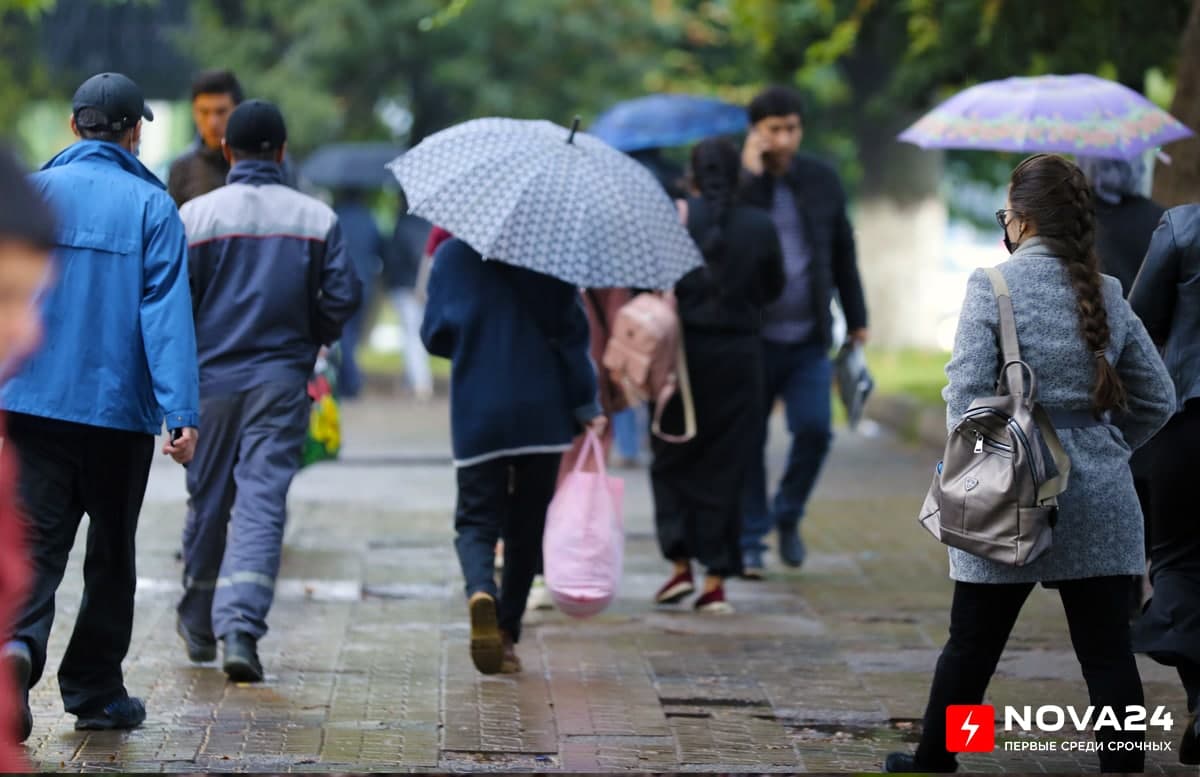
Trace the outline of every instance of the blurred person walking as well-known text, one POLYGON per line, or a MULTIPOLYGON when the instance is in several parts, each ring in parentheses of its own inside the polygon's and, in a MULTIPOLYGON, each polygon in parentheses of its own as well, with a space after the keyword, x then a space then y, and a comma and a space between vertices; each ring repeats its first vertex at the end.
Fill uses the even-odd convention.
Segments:
POLYGON ((589 330, 575 286, 550 276, 498 261, 486 261, 462 240, 452 238, 441 244, 431 269, 428 300, 421 332, 428 352, 451 360, 451 424, 458 489, 455 519, 455 546, 465 580, 470 622, 470 652, 476 668, 483 674, 519 672, 522 666, 515 651, 532 582, 538 569, 547 509, 554 494, 561 457, 584 426, 602 433, 605 423, 598 400, 595 370, 588 354, 589 330), (501 537, 505 544, 501 586, 495 584, 495 547, 501 537))
MULTIPOLYGON (((51 252, 57 240, 51 211, 25 180, 25 174, 7 149, 0 146, 0 201, 6 204, 0 212, 0 381, 9 376, 15 366, 32 351, 40 339, 41 321, 35 297, 45 286, 51 275, 51 252)), ((6 643, 11 634, 18 607, 27 590, 29 573, 24 520, 17 507, 15 451, 2 445, 4 429, 0 418, 0 644, 6 643)), ((0 671, 0 772, 23 772, 29 770, 17 741, 26 738, 31 723, 23 694, 18 697, 18 686, 24 686, 24 662, 18 657, 11 665, 18 672, 0 671)))
POLYGON ((419 288, 423 263, 428 262, 436 250, 437 244, 426 250, 433 227, 425 219, 405 212, 408 208, 402 203, 390 244, 387 248, 384 275, 391 303, 399 316, 402 330, 405 371, 410 390, 417 399, 424 401, 433 397, 433 379, 428 354, 421 340, 420 330, 424 312, 423 290, 419 288))
POLYGON ((181 206, 190 200, 225 185, 230 168, 222 150, 222 142, 230 115, 243 99, 243 90, 236 76, 228 70, 204 70, 193 79, 191 91, 192 114, 198 137, 193 146, 171 164, 168 176, 168 189, 177 206, 181 206))
POLYGON ((305 387, 321 346, 335 342, 361 302, 361 284, 345 249, 337 215, 323 203, 283 185, 282 163, 288 135, 280 110, 268 102, 253 100, 242 103, 230 117, 222 147, 231 166, 228 185, 187 203, 180 212, 187 230, 200 369, 200 417, 206 434, 187 473, 189 508, 184 533, 184 592, 178 607, 177 629, 192 662, 214 661, 219 638, 224 646, 223 670, 235 682, 259 682, 264 676, 256 645, 264 637, 280 564, 290 484, 300 466, 310 407, 305 387))
POLYGON ((798 528, 831 442, 831 416, 833 324, 830 306, 835 294, 846 317, 850 342, 865 343, 868 337, 866 304, 858 270, 854 239, 841 182, 831 167, 811 156, 798 152, 803 134, 803 103, 794 90, 776 86, 757 95, 747 108, 752 126, 741 155, 744 170, 743 201, 769 211, 783 251, 786 284, 780 298, 767 309, 762 333, 765 368, 763 414, 759 421, 761 444, 753 454, 745 485, 741 542, 745 577, 762 578, 764 539, 774 527, 778 533, 778 550, 785 565, 800 567, 807 553, 798 528), (765 454, 768 419, 778 398, 783 398, 791 443, 785 470, 773 501, 768 500, 765 454))
MULTIPOLYGON (((730 612, 723 585, 724 579, 741 573, 740 508, 746 472, 756 450, 763 407, 763 309, 782 293, 785 281, 782 248, 770 216, 758 208, 735 205, 740 169, 738 150, 727 141, 714 139, 698 143, 691 155, 693 183, 700 196, 687 201, 686 226, 704 256, 705 265, 682 277, 675 290, 695 404, 697 436, 685 443, 670 443, 654 437, 651 473, 657 534, 662 555, 674 564, 674 576, 655 594, 658 604, 677 603, 695 591, 691 565, 693 558, 705 568, 704 590, 693 606, 700 612, 730 612)), ((664 413, 664 424, 676 429, 682 422, 682 402, 672 401, 664 413)))
POLYGON ((21 502, 31 527, 34 580, 3 653, 26 695, 21 739, 30 733, 28 691, 42 678, 58 589, 83 515, 89 516, 82 602, 57 676, 66 711, 77 716, 76 729, 131 729, 144 722, 144 703, 126 693, 121 666, 130 644, 135 592, 135 533, 147 483, 156 434, 165 424, 172 434, 162 451, 181 463, 190 461, 197 441, 198 412, 196 351, 187 278, 186 238, 177 211, 161 182, 136 159, 144 120, 154 119, 137 84, 120 74, 104 72, 85 81, 75 93, 70 124, 79 141, 60 153, 30 179, 57 214, 58 282, 42 300, 48 347, 33 355, 0 393, 8 413, 8 438, 18 451, 21 502))
MULTIPOLYGON (((1129 454, 1160 429, 1175 409, 1174 386, 1146 330, 1125 301, 1118 281, 1098 273, 1095 234, 1089 186, 1080 169, 1061 157, 1041 154, 1028 158, 1013 171, 1006 207, 996 213, 1013 258, 998 267, 1009 287, 1023 359, 1038 377, 1038 399, 1048 412, 1072 464, 1068 489, 1059 496, 1052 547, 1031 563, 1016 568, 950 548, 950 576, 955 580, 949 638, 937 662, 917 752, 889 754, 884 772, 955 771, 958 760, 946 748, 947 706, 980 704, 1026 598, 1039 582, 1060 592, 1074 648, 1094 706, 1119 709, 1144 703, 1142 685, 1131 648, 1126 603, 1128 576, 1142 573, 1145 563, 1140 510, 1128 464, 1129 454)), ((969 280, 945 390, 948 429, 953 430, 973 400, 992 394, 1002 362, 997 301, 985 272, 977 270, 969 280)), ((1101 771, 1141 772, 1145 753, 1134 749, 1145 733, 1098 731, 1101 771)))
POLYGON ((1165 210, 1154 201, 1140 194, 1140 185, 1145 172, 1145 164, 1141 156, 1130 159, 1114 159, 1080 156, 1077 163, 1090 184, 1095 213, 1096 231, 1096 249, 1101 271, 1118 279, 1124 294, 1128 296, 1150 244, 1151 237, 1165 210))
POLYGON ((345 324, 341 337, 341 362, 339 371, 338 392, 343 399, 356 399, 363 387, 363 380, 356 356, 370 312, 386 248, 373 215, 366 202, 366 192, 354 189, 342 189, 335 194, 333 209, 341 229, 345 248, 361 283, 362 299, 357 311, 345 324))
POLYGON ((1179 750, 1182 764, 1200 765, 1200 532, 1194 490, 1200 459, 1200 204, 1168 209, 1160 222, 1130 296, 1131 306, 1143 321, 1152 339, 1161 346, 1176 390, 1177 412, 1149 447, 1145 469, 1149 478, 1150 574, 1154 593, 1134 631, 1134 648, 1161 663, 1176 667, 1185 691, 1190 715, 1179 750))

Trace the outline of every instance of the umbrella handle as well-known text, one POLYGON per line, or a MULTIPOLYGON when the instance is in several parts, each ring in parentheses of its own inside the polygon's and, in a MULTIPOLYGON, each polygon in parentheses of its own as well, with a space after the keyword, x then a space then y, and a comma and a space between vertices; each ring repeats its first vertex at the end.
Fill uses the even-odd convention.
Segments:
POLYGON ((573 140, 581 122, 581 118, 578 114, 574 118, 571 128, 570 134, 567 140, 567 144, 573 144, 573 140))

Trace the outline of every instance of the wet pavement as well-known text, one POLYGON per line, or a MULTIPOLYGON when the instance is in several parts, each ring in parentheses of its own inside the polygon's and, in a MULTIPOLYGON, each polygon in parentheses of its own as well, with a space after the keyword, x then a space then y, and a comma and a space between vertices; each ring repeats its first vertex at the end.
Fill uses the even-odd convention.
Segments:
MULTIPOLYGON (((156 462, 139 533, 139 592, 133 644, 126 666, 128 688, 147 702, 149 721, 134 733, 77 733, 61 706, 52 672, 33 694, 35 729, 28 745, 34 767, 46 771, 332 771, 481 770, 528 771, 877 771, 886 752, 911 746, 947 621, 950 588, 944 550, 915 524, 915 513, 928 483, 931 454, 887 439, 840 433, 804 527, 811 557, 798 572, 772 562, 767 582, 731 582, 734 616, 697 616, 684 607, 655 609, 648 600, 667 574, 654 541, 646 471, 627 471, 627 553, 622 595, 607 613, 579 622, 553 612, 531 613, 519 652, 526 671, 517 677, 481 677, 470 664, 460 578, 451 543, 454 482, 449 460, 446 407, 375 399, 346 408, 344 460, 304 470, 293 488, 282 575, 269 633, 260 646, 268 680, 259 686, 228 684, 216 665, 190 666, 172 628, 181 567, 175 559, 184 513, 183 472, 167 461, 156 462)), ((1056 595, 1040 588, 1029 599, 989 693, 993 705, 1088 704, 1056 595)), ((968 771, 1095 771, 1095 753, 996 753, 963 757, 968 771)), ((1180 732, 1185 718, 1181 691, 1172 672, 1142 660, 1148 705, 1167 705, 1180 732)), ((64 649, 80 592, 81 544, 58 597, 59 620, 51 644, 51 669, 64 649)), ((1148 771, 1190 771, 1165 752, 1149 757, 1148 771)), ((1148 737, 1177 745, 1178 735, 1152 730, 1148 737)), ((783 458, 777 429, 772 459, 783 458)))

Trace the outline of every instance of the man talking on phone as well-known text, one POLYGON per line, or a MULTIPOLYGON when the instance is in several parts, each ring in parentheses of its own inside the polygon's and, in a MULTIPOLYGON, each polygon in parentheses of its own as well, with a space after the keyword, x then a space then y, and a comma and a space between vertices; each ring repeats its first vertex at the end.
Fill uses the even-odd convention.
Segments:
POLYGON ((763 338, 767 416, 778 398, 782 398, 792 442, 785 469, 774 500, 768 500, 764 459, 768 417, 763 417, 762 445, 748 472, 743 504, 743 575, 756 580, 763 576, 764 540, 774 526, 778 533, 778 549, 783 563, 796 568, 804 562, 805 548, 798 527, 831 442, 831 403, 833 328, 831 305, 835 293, 846 319, 849 340, 864 344, 868 338, 867 313, 844 190, 836 172, 827 164, 798 150, 803 136, 803 102, 795 90, 773 85, 754 98, 748 108, 751 127, 743 151, 744 181, 742 195, 746 202, 769 211, 778 232, 785 262, 786 284, 782 296, 765 311, 763 338))
POLYGON ((45 344, 2 389, 2 403, 8 414, 8 437, 19 455, 19 497, 29 525, 33 582, 2 655, 24 701, 18 738, 24 742, 32 728, 27 694, 43 674, 58 590, 84 513, 89 516, 82 600, 69 643, 58 670, 58 683, 66 711, 77 716, 77 730, 132 729, 147 716, 142 702, 126 693, 121 665, 130 645, 135 593, 135 535, 158 432, 166 425, 170 432, 162 452, 186 464, 195 450, 199 412, 197 359, 187 269, 187 246, 182 222, 164 186, 137 158, 144 121, 154 120, 138 85, 119 73, 101 73, 85 81, 74 94, 70 128, 79 139, 30 177, 32 185, 57 215, 55 283, 41 300, 45 344))

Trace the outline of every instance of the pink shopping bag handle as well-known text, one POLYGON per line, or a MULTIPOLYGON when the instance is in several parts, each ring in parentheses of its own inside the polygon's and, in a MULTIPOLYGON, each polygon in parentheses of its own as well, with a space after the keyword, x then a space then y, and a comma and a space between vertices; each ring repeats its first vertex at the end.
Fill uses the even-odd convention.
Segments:
POLYGON ((589 453, 595 458, 597 465, 597 473, 602 477, 607 477, 607 470, 601 443, 595 432, 589 428, 586 433, 584 448, 580 455, 577 459, 573 471, 575 473, 580 473, 589 453))

